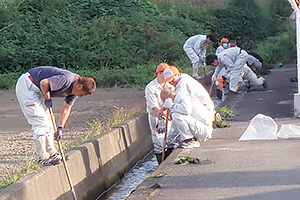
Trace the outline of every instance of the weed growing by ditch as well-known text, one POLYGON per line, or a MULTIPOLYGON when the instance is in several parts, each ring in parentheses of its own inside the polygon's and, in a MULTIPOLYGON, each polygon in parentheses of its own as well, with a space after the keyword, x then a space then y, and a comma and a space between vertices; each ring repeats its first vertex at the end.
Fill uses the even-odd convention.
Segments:
POLYGON ((1 191, 6 187, 17 181, 21 178, 39 169, 40 169, 40 165, 36 162, 32 160, 27 159, 26 162, 25 167, 21 170, 18 172, 14 174, 7 174, 7 179, 0 181, 0 191, 1 191))
POLYGON ((89 126, 89 130, 88 128, 87 133, 81 138, 69 145, 64 147, 64 151, 70 150, 90 140, 95 137, 100 135, 100 134, 110 130, 115 126, 121 123, 130 118, 142 113, 144 109, 144 105, 138 105, 134 108, 130 109, 125 109, 122 107, 115 107, 117 110, 113 115, 111 118, 105 118, 104 116, 104 121, 99 121, 98 119, 94 120, 91 122, 87 122, 89 126))

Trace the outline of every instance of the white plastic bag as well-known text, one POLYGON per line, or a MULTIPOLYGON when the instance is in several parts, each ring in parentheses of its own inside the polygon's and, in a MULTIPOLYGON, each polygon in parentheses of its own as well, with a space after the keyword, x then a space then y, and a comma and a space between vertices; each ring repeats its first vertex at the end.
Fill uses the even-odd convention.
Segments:
POLYGON ((248 127, 244 133, 239 139, 239 141, 248 140, 273 140, 277 139, 277 130, 278 128, 276 123, 271 117, 263 115, 264 114, 258 114, 252 119, 248 127))
POLYGON ((283 125, 282 125, 277 135, 280 138, 296 138, 300 137, 300 126, 295 125, 291 124, 285 124, 283 125))

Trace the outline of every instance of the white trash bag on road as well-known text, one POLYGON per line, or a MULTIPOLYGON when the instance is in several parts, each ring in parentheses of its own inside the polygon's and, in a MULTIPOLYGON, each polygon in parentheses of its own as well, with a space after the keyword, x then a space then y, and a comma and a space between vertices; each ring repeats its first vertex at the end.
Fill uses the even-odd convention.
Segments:
POLYGON ((300 126, 295 125, 291 124, 285 124, 283 125, 282 125, 277 135, 279 139, 280 138, 286 138, 284 139, 293 138, 299 138, 300 136, 300 126))
POLYGON ((251 121, 248 127, 241 137, 240 136, 239 141, 248 140, 276 140, 277 138, 277 133, 278 127, 276 123, 271 117, 263 115, 264 114, 257 114, 251 121))

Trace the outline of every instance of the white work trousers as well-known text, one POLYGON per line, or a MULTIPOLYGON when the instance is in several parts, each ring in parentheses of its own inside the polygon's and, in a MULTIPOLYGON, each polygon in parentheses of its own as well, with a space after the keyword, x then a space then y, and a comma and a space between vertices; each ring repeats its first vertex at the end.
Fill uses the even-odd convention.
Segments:
POLYGON ((205 65, 203 63, 205 58, 202 59, 202 62, 200 59, 196 52, 195 52, 193 48, 189 47, 185 47, 184 45, 184 48, 183 48, 190 60, 191 60, 193 69, 196 69, 194 68, 199 69, 201 67, 205 67, 205 65))
POLYGON ((191 116, 187 115, 177 114, 179 113, 173 113, 172 116, 172 120, 174 124, 178 130, 182 141, 188 139, 195 137, 198 141, 201 141, 206 139, 207 138, 212 138, 212 125, 205 124, 191 116))
POLYGON ((152 136, 152 140, 154 148, 155 153, 159 154, 163 152, 164 133, 158 133, 156 130, 156 123, 158 119, 156 116, 149 114, 148 115, 148 119, 151 132, 152 136))
POLYGON ((242 50, 234 64, 232 68, 233 69, 228 69, 226 70, 230 70, 229 75, 229 89, 234 92, 238 92, 237 91, 239 88, 239 83, 242 83, 242 75, 244 68, 244 66, 248 59, 248 53, 247 55, 246 51, 242 50))
MULTIPOLYGON (((159 154, 163 152, 164 137, 164 133, 158 133, 156 130, 156 123, 158 119, 155 114, 148 114, 148 119, 151 132, 152 136, 152 140, 154 148, 155 153, 157 153, 159 154)), ((175 141, 173 140, 176 138, 177 134, 175 130, 174 131, 174 126, 172 125, 172 121, 169 120, 168 122, 167 133, 167 145, 173 146, 175 141)))
POLYGON ((244 67, 244 73, 243 78, 248 80, 256 86, 259 86, 263 84, 265 79, 263 77, 257 78, 257 76, 251 69, 251 68, 246 65, 244 67))
POLYGON ((33 139, 36 145, 37 153, 38 158, 47 158, 57 152, 54 146, 54 142, 53 137, 54 131, 50 116, 49 111, 44 104, 44 98, 42 93, 38 87, 31 81, 29 77, 30 73, 24 73, 18 80, 16 86, 16 94, 19 104, 24 115, 28 122, 32 127, 33 135, 33 139))

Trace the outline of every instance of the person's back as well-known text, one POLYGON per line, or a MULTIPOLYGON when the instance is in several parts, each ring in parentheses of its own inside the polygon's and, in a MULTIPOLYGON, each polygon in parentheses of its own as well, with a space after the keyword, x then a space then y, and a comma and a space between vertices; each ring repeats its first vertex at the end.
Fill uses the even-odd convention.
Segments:
POLYGON ((214 112, 214 104, 210 97, 210 96, 207 91, 202 85, 202 84, 187 74, 182 73, 179 81, 175 88, 176 88, 176 93, 185 92, 186 92, 189 94, 190 94, 199 100, 206 108, 208 110, 212 112, 214 112))
POLYGON ((238 58, 239 55, 241 51, 242 50, 238 47, 233 47, 228 49, 227 49, 217 55, 218 57, 219 65, 221 65, 221 67, 229 68, 234 66, 233 65, 238 58))
POLYGON ((184 46, 189 47, 199 47, 197 48, 201 47, 201 44, 206 42, 206 35, 198 34, 199 35, 195 35, 187 39, 184 45, 184 46))

